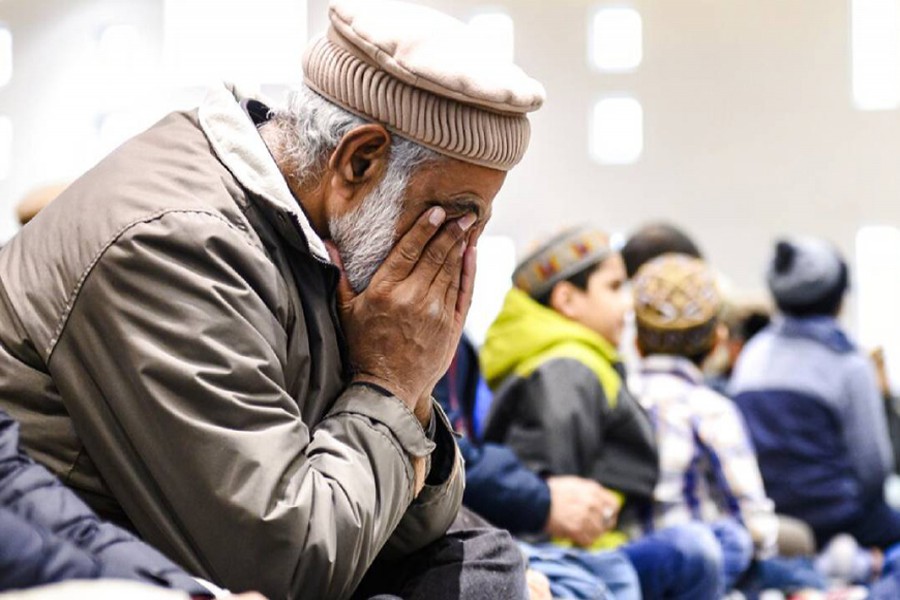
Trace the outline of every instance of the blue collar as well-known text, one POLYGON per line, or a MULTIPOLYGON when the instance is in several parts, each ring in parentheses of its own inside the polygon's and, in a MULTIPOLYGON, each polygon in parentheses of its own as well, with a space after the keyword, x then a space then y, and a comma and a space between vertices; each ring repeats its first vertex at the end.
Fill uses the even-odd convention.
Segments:
POLYGON ((854 351, 856 347, 840 327, 836 320, 832 317, 822 316, 799 318, 786 316, 770 326, 776 334, 786 337, 812 340, 820 343, 838 353, 846 353, 854 351))

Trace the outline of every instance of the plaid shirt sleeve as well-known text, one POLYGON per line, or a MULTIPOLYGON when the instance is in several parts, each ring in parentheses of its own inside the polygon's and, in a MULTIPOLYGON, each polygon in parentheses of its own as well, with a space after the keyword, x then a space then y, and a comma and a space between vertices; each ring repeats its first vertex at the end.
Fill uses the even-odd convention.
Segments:
POLYGON ((778 524, 772 501, 767 497, 755 454, 743 419, 731 401, 706 388, 698 388, 692 400, 696 417, 696 435, 710 466, 715 485, 721 495, 722 503, 721 509, 745 524, 753 538, 759 554, 766 555, 774 551, 778 533, 778 524))

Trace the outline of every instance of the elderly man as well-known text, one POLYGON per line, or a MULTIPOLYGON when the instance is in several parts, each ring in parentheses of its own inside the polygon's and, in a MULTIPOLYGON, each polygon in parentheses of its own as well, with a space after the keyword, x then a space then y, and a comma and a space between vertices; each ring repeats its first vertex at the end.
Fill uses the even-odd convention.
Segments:
POLYGON ((188 569, 235 590, 255 588, 273 598, 346 598, 357 589, 416 597, 515 597, 525 592, 521 563, 505 533, 480 529, 446 532, 458 513, 463 483, 451 429, 429 394, 452 359, 471 297, 476 243, 506 172, 522 158, 530 134, 526 114, 542 104, 543 88, 519 69, 485 53, 463 24, 429 9, 397 2, 334 0, 328 34, 312 43, 304 58, 305 85, 282 113, 225 88, 212 93, 197 111, 173 114, 130 141, 77 181, 0 252, 0 404, 21 422, 26 450, 57 473, 102 515, 131 527, 188 569))

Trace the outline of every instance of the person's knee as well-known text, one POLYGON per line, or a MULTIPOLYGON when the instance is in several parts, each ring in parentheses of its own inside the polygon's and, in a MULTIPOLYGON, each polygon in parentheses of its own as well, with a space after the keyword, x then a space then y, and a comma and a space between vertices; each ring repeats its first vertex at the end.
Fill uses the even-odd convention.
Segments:
POLYGON ((753 557, 754 547, 752 538, 748 530, 739 522, 732 520, 723 520, 712 525, 712 530, 723 552, 723 564, 726 588, 733 586, 750 565, 753 557))
POLYGON ((718 579, 724 568, 724 554, 720 543, 708 525, 697 523, 692 523, 676 527, 676 533, 670 537, 671 544, 684 570, 693 573, 697 577, 718 579))
POLYGON ((492 528, 464 531, 453 534, 465 538, 461 587, 462 597, 473 598, 496 598, 509 599, 526 597, 525 558, 517 543, 507 531, 492 528))

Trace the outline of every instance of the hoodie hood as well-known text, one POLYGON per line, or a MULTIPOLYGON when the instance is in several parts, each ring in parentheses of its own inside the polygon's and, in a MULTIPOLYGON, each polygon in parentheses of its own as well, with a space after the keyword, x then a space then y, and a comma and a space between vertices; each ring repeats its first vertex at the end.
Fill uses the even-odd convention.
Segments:
POLYGON ((608 398, 614 399, 622 382, 612 366, 620 361, 615 347, 604 338, 588 328, 537 302, 521 290, 514 288, 508 292, 499 315, 489 329, 481 353, 482 371, 490 386, 495 388, 512 374, 526 377, 546 361, 556 358, 570 358, 580 361, 596 373, 604 387, 608 398))

